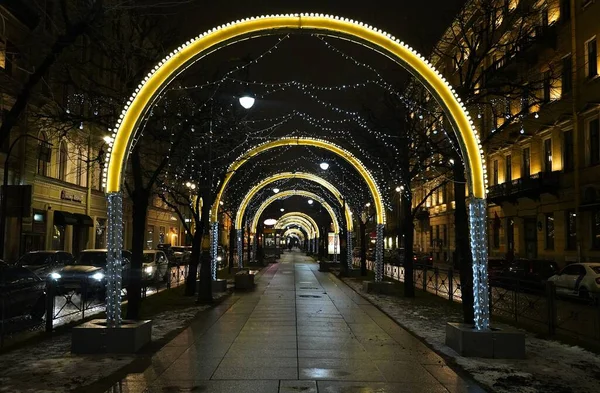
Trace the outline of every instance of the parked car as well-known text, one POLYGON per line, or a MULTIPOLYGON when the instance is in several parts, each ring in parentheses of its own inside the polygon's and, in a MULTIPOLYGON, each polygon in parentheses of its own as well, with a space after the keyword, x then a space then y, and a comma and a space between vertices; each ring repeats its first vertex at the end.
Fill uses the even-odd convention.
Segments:
POLYGON ((506 267, 507 263, 508 262, 504 259, 500 258, 488 258, 488 276, 490 280, 491 281, 498 277, 506 267))
POLYGON ((10 265, 0 262, 0 301, 0 314, 7 318, 11 318, 30 315, 32 318, 39 319, 45 314, 46 282, 30 270, 24 267, 16 265, 10 265))
POLYGON ((512 288, 517 287, 525 289, 540 289, 544 287, 547 280, 558 272, 558 266, 555 261, 550 260, 528 259, 517 259, 512 263, 501 271, 492 281, 493 285, 512 288))
POLYGON ((142 279, 143 282, 163 282, 167 280, 169 268, 169 261, 164 251, 158 250, 143 250, 142 279))
POLYGON ((174 265, 184 265, 189 264, 192 248, 191 246, 172 246, 171 249, 174 255, 170 259, 174 265))
POLYGON ((49 250, 45 251, 32 251, 25 254, 18 259, 16 263, 17 266, 22 266, 32 271, 37 275, 44 279, 53 271, 55 271, 61 268, 65 265, 72 264, 74 260, 73 255, 64 251, 49 250))
MULTIPOLYGON (((107 249, 83 250, 79 256, 72 264, 64 266, 63 268, 51 273, 50 276, 54 281, 59 292, 65 292, 74 291, 78 293, 82 292, 82 285, 86 285, 86 294, 95 293, 101 298, 105 296, 106 280, 107 249)), ((129 279, 129 273, 131 266, 131 251, 122 250, 123 257, 122 264, 123 268, 122 273, 122 288, 126 287, 129 279)))
POLYGON ((431 255, 423 253, 416 253, 415 251, 413 258, 415 265, 419 266, 423 266, 432 267, 433 265, 433 258, 431 255))
POLYGON ((575 263, 569 265, 562 269, 558 274, 552 276, 547 280, 555 283, 557 294, 574 295, 585 299, 592 297, 598 298, 600 295, 600 263, 575 263))

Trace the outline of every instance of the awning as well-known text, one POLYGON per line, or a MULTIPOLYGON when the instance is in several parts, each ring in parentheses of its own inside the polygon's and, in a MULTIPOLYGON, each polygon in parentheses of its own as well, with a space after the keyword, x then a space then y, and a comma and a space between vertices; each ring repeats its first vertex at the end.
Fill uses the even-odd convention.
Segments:
POLYGON ((74 214, 68 212, 60 211, 54 211, 54 225, 77 225, 78 223, 77 219, 74 214))
POLYGON ((95 226, 91 217, 84 214, 81 214, 75 213, 72 215, 76 218, 77 222, 77 225, 82 226, 91 227, 95 226))

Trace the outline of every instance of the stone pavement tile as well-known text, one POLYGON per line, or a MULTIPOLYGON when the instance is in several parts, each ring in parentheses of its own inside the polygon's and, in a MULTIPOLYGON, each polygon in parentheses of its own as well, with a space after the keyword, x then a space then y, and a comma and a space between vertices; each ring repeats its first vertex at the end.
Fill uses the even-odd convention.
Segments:
POLYGON ((320 380, 359 381, 380 382, 384 382, 385 380, 384 376, 376 369, 371 369, 359 366, 354 367, 348 367, 326 368, 319 367, 309 368, 299 368, 299 379, 320 380))
POLYGON ((288 349, 297 349, 297 343, 294 341, 280 341, 264 342, 246 341, 241 342, 236 342, 228 349, 232 352, 235 352, 239 350, 259 350, 263 349, 267 350, 288 349))
POLYGON ((316 381, 298 380, 281 380, 279 388, 279 393, 318 393, 316 381))
POLYGON ((212 377, 213 380, 223 379, 228 380, 243 379, 247 380, 270 379, 280 380, 281 379, 298 379, 298 371, 297 367, 265 367, 260 365, 256 367, 224 367, 220 366, 215 372, 212 377))
POLYGON ((329 350, 308 350, 298 349, 298 357, 301 358, 305 357, 320 358, 350 358, 363 359, 364 361, 368 361, 371 359, 368 354, 364 349, 360 350, 349 351, 329 350))
POLYGON ((323 337, 355 337, 353 333, 349 329, 343 330, 345 329, 326 330, 328 329, 322 330, 318 330, 318 331, 306 329, 299 326, 298 329, 298 338, 305 337, 316 337, 314 336, 323 337))
POLYGON ((155 372, 159 373, 166 369, 189 348, 182 346, 173 346, 171 347, 164 347, 151 358, 151 366, 155 372))
POLYGON ((336 341, 327 342, 319 341, 304 341, 298 343, 298 350, 326 350, 349 351, 364 351, 362 344, 355 340, 342 341, 344 342, 336 341))
POLYGON ((447 393, 447 390, 440 385, 407 384, 405 383, 388 383, 366 382, 351 382, 329 381, 318 381, 317 384, 319 393, 447 393))
POLYGON ((222 360, 219 366, 228 368, 233 367, 298 367, 298 359, 294 357, 283 358, 279 357, 275 358, 275 357, 262 358, 256 357, 227 357, 222 360))
POLYGON ((298 353, 297 349, 257 349, 253 350, 243 350, 229 351, 225 357, 263 357, 261 358, 270 357, 297 357, 298 353))
POLYGON ((302 357, 298 359, 298 366, 301 368, 327 368, 331 369, 340 368, 356 368, 363 367, 361 368, 377 371, 379 371, 374 363, 365 363, 363 359, 351 358, 302 358, 302 357))
POLYGON ((229 393, 278 393, 278 389, 279 381, 274 380, 236 381, 226 381, 211 380, 209 381, 197 381, 192 384, 179 384, 175 383, 171 385, 164 385, 164 384, 152 386, 147 389, 147 393, 162 393, 185 392, 229 393))
POLYGON ((483 393, 486 391, 481 388, 472 380, 464 379, 447 366, 443 365, 424 365, 425 368, 452 393, 483 393))
POLYGON ((415 362, 407 361, 375 361, 376 366, 384 376, 387 382, 398 382, 417 383, 432 384, 441 383, 436 379, 421 365, 415 362))

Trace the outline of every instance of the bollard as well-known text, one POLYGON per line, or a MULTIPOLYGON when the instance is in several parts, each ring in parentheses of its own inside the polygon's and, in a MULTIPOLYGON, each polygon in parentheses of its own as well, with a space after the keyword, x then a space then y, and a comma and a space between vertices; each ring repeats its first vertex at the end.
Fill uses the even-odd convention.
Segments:
POLYGON ((46 282, 46 311, 45 332, 52 332, 53 328, 53 323, 55 300, 55 292, 54 283, 52 279, 48 278, 46 282))
POLYGON ((556 290, 555 283, 547 280, 546 285, 547 303, 548 331, 550 335, 554 335, 556 332, 557 319, 556 302, 556 290))

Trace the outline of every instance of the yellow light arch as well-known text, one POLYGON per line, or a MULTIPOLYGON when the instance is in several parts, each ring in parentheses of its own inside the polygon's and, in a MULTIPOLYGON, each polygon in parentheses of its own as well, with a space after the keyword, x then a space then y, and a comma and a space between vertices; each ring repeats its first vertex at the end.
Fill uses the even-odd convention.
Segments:
POLYGON ((286 214, 279 218, 274 228, 282 227, 299 222, 303 223, 309 228, 312 233, 318 237, 320 236, 320 233, 318 225, 310 216, 304 213, 300 212, 291 212, 286 214))
POLYGON ((305 231, 310 239, 315 238, 314 233, 315 233, 310 224, 306 222, 299 219, 288 219, 284 225, 277 226, 276 224, 275 228, 278 229, 284 229, 288 226, 293 225, 297 226, 305 231))
MULTIPOLYGON (((257 210, 251 224, 250 229, 251 233, 255 233, 258 221, 266 208, 272 203, 277 200, 293 196, 300 196, 313 199, 325 207, 328 212, 333 211, 328 203, 318 195, 312 192, 303 190, 285 190, 271 196, 264 201, 257 210)), ((348 206, 346 205, 346 212, 345 214, 348 225, 348 230, 352 232, 353 228, 352 214, 348 206)), ((332 221, 336 221, 337 217, 336 215, 331 217, 332 221)), ((307 217, 311 217, 307 215, 307 217)))
MULTIPOLYGON (((186 42, 159 62, 143 80, 127 102, 113 133, 113 140, 106 155, 107 167, 103 180, 107 193, 119 192, 122 187, 122 175, 130 146, 138 126, 154 101, 170 82, 194 62, 226 45, 259 36, 303 30, 348 39, 353 42, 364 45, 387 56, 401 65, 422 82, 435 97, 447 114, 455 129, 465 160, 470 195, 480 199, 485 199, 486 181, 485 165, 482 157, 483 151, 472 121, 465 108, 447 81, 426 59, 411 48, 391 35, 368 25, 345 18, 321 14, 303 13, 253 17, 225 24, 210 30, 186 42)), ((355 165, 367 183, 373 195, 379 225, 385 223, 385 213, 377 185, 370 175, 366 175, 363 165, 355 165)), ((219 202, 223 187, 217 196, 212 215, 213 222, 217 220, 219 202)), ((326 141, 314 140, 313 145, 331 150, 330 146, 326 141)), ((342 150, 336 154, 350 154, 342 150)), ((229 179, 225 178, 224 187, 229 179)))
MULTIPOLYGON (((251 200, 261 189, 278 180, 291 179, 301 179, 315 182, 330 190, 333 194, 342 195, 329 182, 318 176, 313 174, 302 172, 283 172, 271 176, 263 180, 249 190, 238 208, 235 221, 235 229, 241 229, 244 214, 251 200)), ((333 221, 338 227, 335 233, 339 233, 339 222, 333 221)))
POLYGON ((286 237, 290 235, 290 234, 294 234, 298 236, 302 242, 305 238, 305 236, 303 232, 297 229, 291 228, 284 232, 283 237, 286 237))

